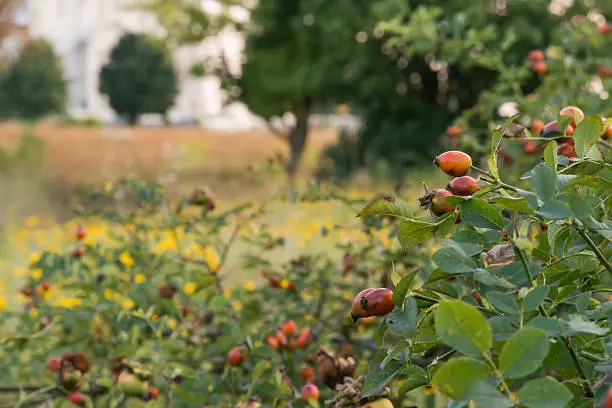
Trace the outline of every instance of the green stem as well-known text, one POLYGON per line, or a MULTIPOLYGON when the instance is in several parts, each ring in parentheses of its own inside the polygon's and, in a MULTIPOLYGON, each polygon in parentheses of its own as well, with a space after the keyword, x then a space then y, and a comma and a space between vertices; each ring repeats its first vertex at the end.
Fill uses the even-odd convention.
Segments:
POLYGON ((581 222, 577 220, 573 220, 572 222, 574 226, 578 232, 588 245, 593 251, 603 266, 612 274, 612 266, 604 255, 593 241, 588 235, 581 222))
POLYGON ((44 394, 57 388, 56 385, 51 385, 46 387, 45 387, 33 392, 17 403, 14 408, 19 408, 23 406, 23 405, 39 396, 44 395, 44 394))
POLYGON ((610 149, 612 149, 612 145, 609 143, 605 141, 601 140, 600 139, 597 143, 610 149))
POLYGON ((493 371, 500 381, 503 386, 504 390, 508 397, 512 400, 512 395, 510 389, 506 383, 502 374, 492 360, 488 355, 488 354, 483 353, 483 355, 485 359, 490 366, 493 371))
POLYGON ((495 179, 495 177, 490 173, 478 167, 472 165, 471 168, 478 173, 479 173, 490 178, 491 179, 495 179))

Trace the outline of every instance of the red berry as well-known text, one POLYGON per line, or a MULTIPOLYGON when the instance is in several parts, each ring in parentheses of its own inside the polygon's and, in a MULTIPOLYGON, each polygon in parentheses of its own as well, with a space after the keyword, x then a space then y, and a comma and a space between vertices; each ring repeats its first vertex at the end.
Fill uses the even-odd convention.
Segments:
POLYGON ((469 176, 463 176, 455 178, 447 185, 447 189, 456 195, 465 196, 469 196, 475 193, 480 188, 477 183, 476 179, 469 176))
POLYGON ((530 130, 534 133, 539 135, 542 130, 544 127, 544 122, 538 119, 536 119, 531 123, 530 130))
POLYGON ((45 280, 40 283, 40 289, 44 292, 48 291, 50 288, 50 282, 45 280))
POLYGON ((460 151, 448 151, 437 156, 434 161, 434 164, 444 171, 447 174, 454 177, 458 177, 466 175, 470 171, 472 164, 472 160, 469 155, 460 151))
POLYGON ((86 235, 87 235, 87 231, 85 227, 79 225, 76 229, 75 234, 77 240, 81 240, 85 239, 86 235))
POLYGON ((429 209, 434 215, 439 216, 454 210, 453 207, 446 202, 446 198, 453 195, 453 193, 445 189, 434 189, 422 197, 419 198, 420 206, 429 209))
POLYGON ((531 154, 536 152, 538 150, 538 146, 537 145, 534 141, 530 140, 526 140, 528 141, 524 141, 524 149, 525 153, 531 154))
POLYGON ((79 406, 83 406, 85 403, 86 399, 85 395, 79 392, 74 391, 70 393, 69 400, 72 404, 79 406))
POLYGON ((362 317, 379 316, 386 315, 394 309, 395 305, 392 298, 394 292, 386 288, 369 288, 359 293, 353 303, 351 315, 354 321, 362 317))
POLYGON ((612 24, 608 23, 603 23, 605 24, 600 25, 599 29, 600 33, 604 34, 605 35, 612 34, 612 24))
POLYGON ((447 135, 452 138, 461 136, 462 132, 461 128, 457 125, 452 125, 448 127, 446 131, 447 135))
POLYGON ((287 337, 285 335, 283 331, 279 329, 279 330, 276 331, 276 338, 279 344, 279 346, 283 347, 287 345, 288 343, 287 337))
POLYGON ((76 258, 78 258, 82 257, 85 253, 85 248, 82 246, 77 246, 73 248, 72 252, 72 256, 76 258))
POLYGON ((604 403, 603 408, 612 408, 612 386, 610 386, 606 395, 606 397, 604 403))
POLYGON ((228 354, 228 363, 233 367, 238 367, 242 365, 246 358, 245 352, 239 347, 234 347, 228 354))
POLYGON ((543 61, 544 59, 544 52, 541 50, 533 50, 529 52, 528 57, 530 60, 535 61, 543 61))
POLYGON ((300 369, 300 371, 299 375, 303 382, 307 383, 311 383, 315 382, 316 378, 315 373, 313 368, 309 366, 305 366, 300 369))
POLYGON ((301 396, 304 401, 315 401, 319 399, 319 391, 318 387, 314 384, 305 384, 301 390, 301 396))
POLYGON ((610 126, 608 126, 602 136, 602 139, 606 140, 612 138, 612 125, 610 126))
POLYGON ((605 78, 612 77, 612 68, 610 67, 599 67, 598 70, 598 74, 600 78, 605 78))
POLYGON ((577 154, 573 145, 574 144, 568 143, 563 143, 558 146, 557 154, 565 156, 569 158, 577 158, 577 154))
POLYGON ((559 115, 560 117, 564 117, 563 116, 572 118, 569 124, 574 127, 584 119, 585 115, 583 111, 577 107, 573 106, 566 106, 560 110, 559 115))
POLYGON ((275 350, 278 350, 280 346, 278 340, 275 336, 271 335, 267 335, 265 339, 265 342, 271 347, 275 350))
POLYGON ((288 320, 283 323, 282 327, 282 331, 285 335, 289 336, 293 336, 297 331, 297 324, 292 320, 288 320))
POLYGON ((532 71, 533 71, 538 74, 543 74, 547 73, 548 69, 547 64, 545 61, 542 60, 532 61, 531 67, 532 71))
POLYGON ((50 359, 48 363, 48 368, 49 370, 54 372, 58 372, 61 370, 62 362, 62 358, 58 357, 56 357, 51 359, 50 359))

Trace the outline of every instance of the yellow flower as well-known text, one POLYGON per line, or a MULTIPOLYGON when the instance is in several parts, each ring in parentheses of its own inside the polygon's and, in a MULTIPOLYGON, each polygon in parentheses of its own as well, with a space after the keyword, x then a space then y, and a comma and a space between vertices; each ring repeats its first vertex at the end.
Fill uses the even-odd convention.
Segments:
POLYGON ((211 270, 217 270, 218 266, 218 261, 219 263, 218 257, 214 250, 210 249, 211 248, 206 248, 204 252, 204 257, 211 270))
POLYGON ((43 273, 42 269, 38 268, 37 268, 32 271, 32 277, 36 280, 40 279, 41 278, 43 273))
POLYGON ((71 297, 60 297, 55 303, 56 306, 71 309, 79 305, 83 303, 80 299, 71 297))
POLYGON ((113 291, 111 289, 107 288, 104 292, 104 297, 108 300, 113 300, 113 299, 115 295, 113 291))
POLYGON ((249 280, 244 282, 244 289, 248 290, 246 291, 252 292, 255 288, 255 284, 253 281, 249 280))
POLYGON ((315 297, 314 296, 311 292, 307 291, 304 291, 302 294, 303 299, 309 301, 307 300, 311 300, 315 297))
POLYGON ((234 310, 234 311, 239 312, 241 312, 243 308, 241 302, 237 300, 235 300, 231 303, 234 310))
POLYGON ((184 286, 184 292, 189 295, 194 293, 195 292, 197 287, 195 283, 193 282, 186 282, 184 286))
POLYGON ((232 294, 232 291, 229 289, 224 289, 223 296, 226 298, 230 298, 232 294))
POLYGON ((31 255, 30 258, 30 262, 31 264, 35 263, 39 261, 41 257, 41 252, 39 251, 37 251, 31 255))
POLYGON ((176 320, 172 318, 167 321, 167 323, 168 327, 172 329, 172 330, 176 329, 176 328, 178 324, 176 320))
POLYGON ((155 252, 164 252, 177 249, 177 244, 172 234, 168 233, 167 233, 162 241, 158 242, 155 248, 155 252))
POLYGON ((128 252, 124 252, 120 255, 119 259, 122 264, 128 267, 132 267, 134 265, 134 261, 130 254, 128 252))
POLYGON ((135 277, 135 283, 140 284, 144 282, 145 282, 146 278, 144 274, 137 274, 135 277))
POLYGON ((29 216, 25 221, 26 226, 29 228, 35 228, 39 223, 39 218, 35 216, 29 216))
POLYGON ((124 299, 121 303, 121 308, 125 310, 131 310, 134 306, 134 302, 130 299, 124 299))
POLYGON ((286 289, 288 289, 290 285, 290 281, 285 279, 283 279, 280 283, 281 288, 286 289))
POLYGON ((0 296, 0 310, 4 310, 6 306, 6 299, 4 297, 0 296))
POLYGON ((208 389, 209 392, 212 392, 214 389, 213 385, 211 384, 209 384, 208 389))
POLYGON ((38 317, 39 313, 39 310, 36 308, 31 308, 29 312, 30 316, 34 318, 38 317))

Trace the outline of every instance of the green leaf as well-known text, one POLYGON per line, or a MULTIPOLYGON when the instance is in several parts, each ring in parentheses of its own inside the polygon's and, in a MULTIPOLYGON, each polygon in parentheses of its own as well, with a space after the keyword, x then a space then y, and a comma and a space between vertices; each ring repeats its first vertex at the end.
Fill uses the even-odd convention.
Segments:
POLYGON ((511 314, 519 314, 519 309, 515 301, 513 296, 503 292, 499 291, 490 291, 485 294, 485 298, 499 311, 511 314))
POLYGON ((556 170, 558 165, 558 157, 557 153, 558 145, 556 141, 552 139, 547 145, 544 151, 544 159, 547 164, 552 168, 556 170))
POLYGON ((533 214, 534 210, 530 207, 528 201, 522 197, 518 198, 510 197, 496 197, 491 200, 491 203, 495 204, 501 208, 521 212, 527 214, 533 214))
POLYGON ((518 394, 519 401, 528 408, 561 408, 566 407, 569 402, 573 399, 573 395, 566 386, 560 383, 551 377, 544 377, 527 382, 520 390, 518 394))
POLYGON ((398 334, 411 335, 415 334, 417 332, 418 312, 418 307, 414 298, 409 296, 405 298, 403 310, 395 310, 389 314, 388 314, 386 318, 389 329, 398 334))
POLYGON ((407 220, 400 223, 398 230, 398 237, 400 242, 403 247, 408 247, 409 245, 420 244, 425 242, 434 236, 436 229, 436 224, 413 220, 407 220))
POLYGON ((454 248, 450 247, 446 247, 438 250, 431 258, 442 271, 451 274, 471 273, 477 267, 477 263, 470 257, 465 255, 454 248))
POLYGON ((383 343, 386 332, 388 328, 386 321, 387 320, 383 320, 378 328, 374 334, 373 339, 375 343, 378 348, 382 348, 383 343))
POLYGON ((485 228, 502 230, 504 225, 501 213, 486 201, 482 199, 473 198, 466 201, 461 204, 460 209, 462 221, 471 226, 485 228))
POLYGON ((603 125, 600 117, 593 116, 589 116, 577 125, 573 136, 575 149, 578 157, 583 157, 599 139, 603 130, 603 125))
POLYGON ((597 326, 594 322, 587 320, 582 316, 578 315, 571 315, 564 319, 567 326, 566 330, 565 335, 572 336, 576 335, 580 333, 585 333, 599 335, 604 335, 608 333, 608 329, 597 326))
POLYGON ((550 289, 546 286, 536 286, 528 292, 524 299, 522 303, 522 307, 524 311, 532 311, 537 309, 539 305, 543 302, 548 295, 550 289))
POLYGON ((429 384, 429 381, 426 373, 424 369, 418 366, 413 366, 404 367, 399 374, 403 377, 402 380, 402 384, 399 390, 399 395, 404 395, 413 390, 422 386, 429 384))
POLYGON ((496 180, 500 180, 498 167, 497 160, 497 152, 493 152, 488 155, 487 161, 491 175, 493 175, 494 179, 496 180))
POLYGON ((442 365, 436 372, 431 382, 433 386, 438 388, 441 392, 457 400, 470 400, 469 391, 471 386, 475 381, 485 379, 491 376, 490 368, 483 362, 467 358, 455 358, 442 365))
POLYGON ((552 199, 557 193, 557 178, 555 170, 547 164, 543 163, 539 163, 532 171, 531 186, 539 199, 546 203, 552 199))
POLYGON ((505 378, 520 378, 530 374, 537 370, 541 365, 544 359, 548 354, 549 348, 548 336, 544 330, 533 327, 523 327, 508 339, 501 352, 499 360, 500 368, 505 378))
POLYGON ((562 334, 564 327, 564 323, 558 319, 546 317, 538 316, 528 321, 527 326, 539 328, 545 331, 549 337, 556 337, 562 334))
POLYGON ((357 217, 369 215, 388 215, 403 218, 407 218, 410 216, 411 208, 408 202, 393 196, 384 196, 373 201, 360 211, 357 217))
POLYGON ((480 357, 484 354, 488 353, 492 345, 492 330, 490 325, 485 316, 474 307, 462 301, 442 301, 439 304, 436 314, 435 325, 437 334, 442 341, 448 345, 456 349, 461 353, 473 357, 480 357))
POLYGON ((566 203, 562 201, 558 200, 553 200, 541 206, 537 213, 537 214, 548 219, 559 220, 570 218, 573 216, 573 213, 570 206, 566 203))
POLYGON ((393 294, 393 300, 395 305, 399 305, 403 303, 407 293, 411 286, 414 279, 416 275, 417 271, 413 271, 415 272, 410 272, 407 276, 403 277, 399 283, 395 287, 393 294))
POLYGON ((366 398, 373 395, 380 393, 383 389, 395 376, 399 372, 403 366, 400 362, 394 360, 382 368, 380 363, 374 361, 370 366, 362 391, 362 398, 366 398))
POLYGON ((449 361, 437 370, 432 380, 432 385, 445 394, 456 400, 463 401, 473 400, 482 406, 503 408, 513 406, 512 402, 501 394, 496 388, 492 380, 489 367, 483 362, 465 358, 457 358, 449 361))

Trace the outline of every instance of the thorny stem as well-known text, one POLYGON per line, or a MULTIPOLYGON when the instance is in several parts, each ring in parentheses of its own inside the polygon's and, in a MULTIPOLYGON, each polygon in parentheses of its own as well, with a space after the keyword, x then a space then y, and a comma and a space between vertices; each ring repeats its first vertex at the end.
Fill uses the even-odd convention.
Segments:
POLYGON ((608 270, 608 272, 612 273, 612 266, 604 255, 593 241, 588 235, 581 222, 574 219, 572 222, 574 226, 578 232, 595 254, 604 267, 608 270))

